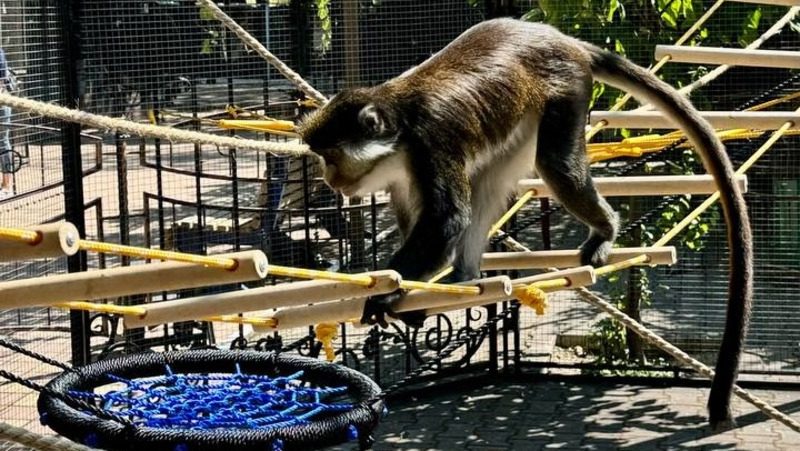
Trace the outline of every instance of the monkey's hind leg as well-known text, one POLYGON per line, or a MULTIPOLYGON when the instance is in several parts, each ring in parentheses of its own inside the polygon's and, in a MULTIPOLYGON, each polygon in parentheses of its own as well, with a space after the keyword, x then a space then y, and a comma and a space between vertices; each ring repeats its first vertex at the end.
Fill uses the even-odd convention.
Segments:
POLYGON ((617 216, 611 207, 598 193, 592 180, 585 148, 584 127, 587 107, 584 102, 576 98, 567 98, 548 103, 542 118, 539 129, 536 168, 539 175, 550 188, 557 198, 570 213, 590 228, 589 238, 580 246, 581 263, 601 266, 605 264, 610 250, 617 233, 617 216))

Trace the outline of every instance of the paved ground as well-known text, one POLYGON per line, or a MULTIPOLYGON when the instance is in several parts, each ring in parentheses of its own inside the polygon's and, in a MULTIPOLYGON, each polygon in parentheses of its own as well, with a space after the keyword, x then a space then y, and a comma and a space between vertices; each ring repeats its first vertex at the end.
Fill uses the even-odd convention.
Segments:
MULTIPOLYGON (((586 450, 660 450, 683 449, 733 450, 800 450, 800 434, 765 416, 743 401, 735 400, 738 429, 717 434, 710 431, 705 424, 704 406, 707 393, 705 389, 680 387, 660 388, 627 385, 589 384, 570 382, 539 382, 524 384, 511 383, 457 392, 451 390, 431 399, 421 399, 409 404, 393 406, 390 413, 378 431, 375 450, 535 450, 539 449, 586 450)), ((756 394, 800 421, 800 391, 754 390, 756 394)))

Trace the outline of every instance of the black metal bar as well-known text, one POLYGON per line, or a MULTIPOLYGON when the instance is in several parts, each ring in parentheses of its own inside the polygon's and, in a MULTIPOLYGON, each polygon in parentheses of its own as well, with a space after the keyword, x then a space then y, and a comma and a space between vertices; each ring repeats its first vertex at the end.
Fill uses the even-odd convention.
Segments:
MULTIPOLYGON (((196 208, 196 213, 198 228, 198 234, 200 242, 199 247, 200 254, 204 254, 206 250, 205 229, 202 204, 202 174, 203 170, 202 153, 202 147, 198 144, 194 144, 193 148, 194 160, 194 173, 196 208)), ((191 105, 193 118, 197 119, 199 115, 199 108, 197 87, 197 83, 192 80, 190 89, 191 95, 191 105)), ((195 120, 192 124, 195 131, 200 131, 201 125, 199 121, 195 120)))
MULTIPOLYGON (((82 8, 82 0, 65 0, 58 3, 61 36, 56 42, 61 42, 64 61, 64 105, 69 108, 79 108, 81 70, 84 61, 81 50, 80 20, 82 8)), ((62 167, 64 179, 65 207, 65 219, 74 224, 81 236, 85 236, 82 160, 81 155, 81 126, 77 124, 62 124, 62 167)), ((84 311, 70 311, 72 365, 84 365, 90 362, 89 313, 84 311)), ((79 252, 67 260, 68 272, 79 272, 87 270, 86 252, 79 252)))
MULTIPOLYGON (((128 187, 127 168, 126 143, 118 131, 115 135, 116 164, 118 185, 119 219, 119 235, 120 244, 130 245, 130 222, 128 200, 128 187)), ((127 267, 130 263, 130 257, 122 256, 122 265, 127 267)))
MULTIPOLYGON (((234 241, 234 250, 239 251, 241 247, 239 226, 240 222, 239 203, 239 187, 237 153, 236 149, 230 149, 228 155, 232 183, 231 187, 232 207, 232 217, 234 241)), ((225 65, 226 70, 228 105, 236 105, 235 96, 234 84, 233 55, 232 48, 239 42, 234 34, 226 32, 228 52, 226 54, 228 59, 225 65)), ((229 135, 233 137, 237 134, 235 130, 230 130, 229 135)))

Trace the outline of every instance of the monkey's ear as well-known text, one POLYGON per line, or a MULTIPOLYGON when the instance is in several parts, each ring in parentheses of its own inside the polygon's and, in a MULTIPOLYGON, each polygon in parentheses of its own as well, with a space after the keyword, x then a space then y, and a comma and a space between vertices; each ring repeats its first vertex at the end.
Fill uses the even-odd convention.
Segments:
POLYGON ((374 104, 370 103, 362 108, 358 115, 358 123, 373 136, 380 136, 386 132, 387 124, 382 114, 374 104))

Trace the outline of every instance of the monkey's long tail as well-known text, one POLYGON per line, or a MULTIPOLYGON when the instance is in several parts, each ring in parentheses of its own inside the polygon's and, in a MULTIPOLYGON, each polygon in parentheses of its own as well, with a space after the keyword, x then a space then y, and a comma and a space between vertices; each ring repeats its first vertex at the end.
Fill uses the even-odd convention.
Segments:
POLYGON ((652 103, 683 130, 700 154, 706 170, 714 177, 720 197, 727 225, 730 262, 729 294, 725 327, 708 402, 709 421, 715 429, 732 423, 730 408, 731 392, 736 379, 750 314, 753 288, 752 240, 746 205, 741 192, 734 181, 734 171, 723 145, 708 122, 703 119, 689 101, 674 89, 643 68, 617 55, 588 44, 583 44, 591 57, 591 64, 594 75, 599 80, 629 92, 640 101, 652 103))

